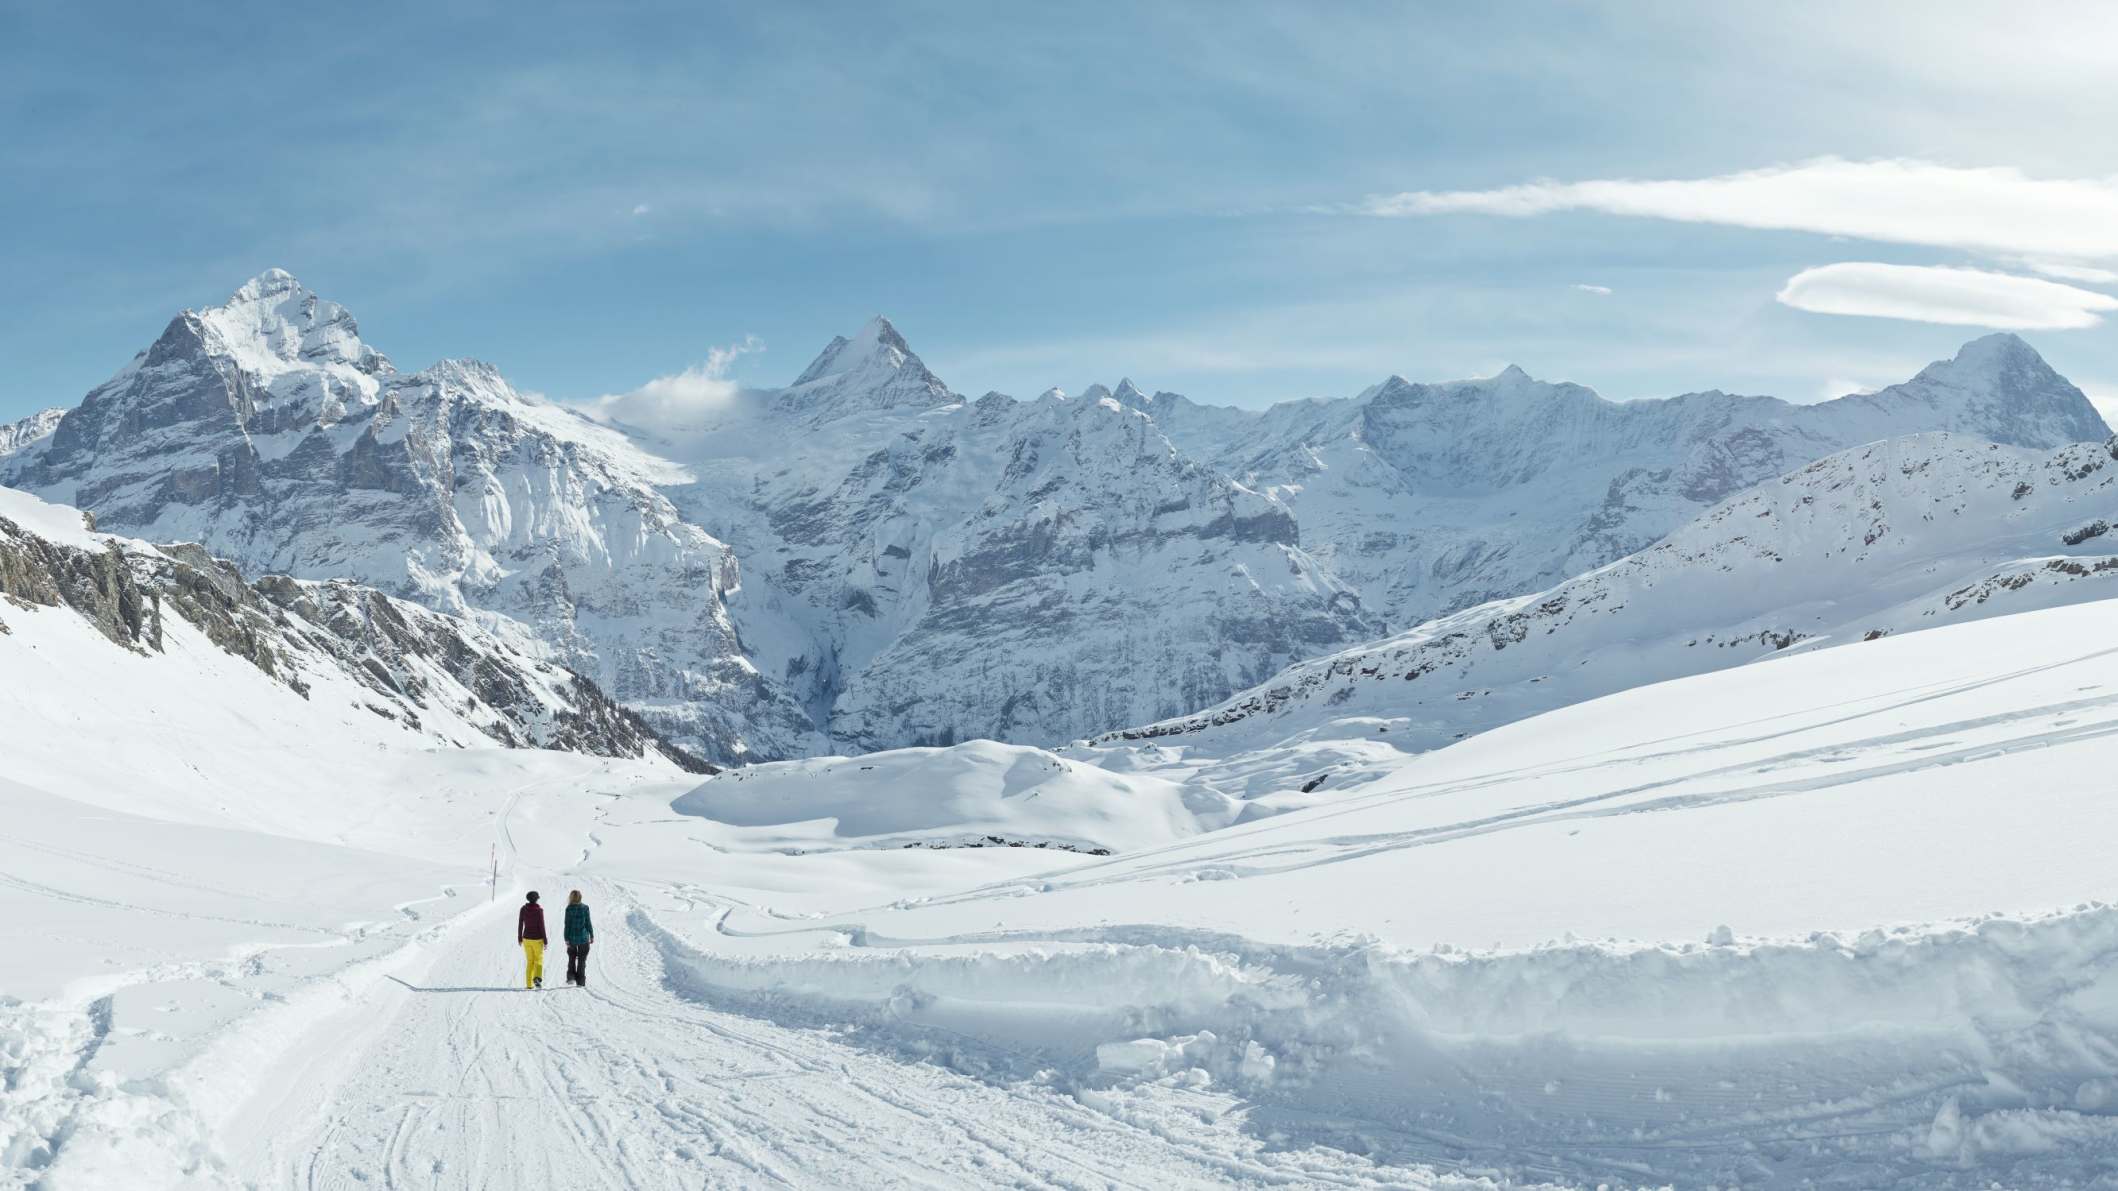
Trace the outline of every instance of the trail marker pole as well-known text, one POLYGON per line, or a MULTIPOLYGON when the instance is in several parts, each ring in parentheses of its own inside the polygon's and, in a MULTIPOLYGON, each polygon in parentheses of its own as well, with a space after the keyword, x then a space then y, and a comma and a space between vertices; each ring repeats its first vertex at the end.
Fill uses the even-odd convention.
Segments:
POLYGON ((489 904, 497 899, 497 846, 489 843, 489 857, 491 864, 491 876, 489 882, 490 889, 489 898, 489 904))

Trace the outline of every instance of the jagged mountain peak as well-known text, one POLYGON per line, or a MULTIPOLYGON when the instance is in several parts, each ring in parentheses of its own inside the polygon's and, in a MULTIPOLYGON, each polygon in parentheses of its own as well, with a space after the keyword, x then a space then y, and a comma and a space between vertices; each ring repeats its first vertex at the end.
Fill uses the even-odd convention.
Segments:
POLYGON ((283 269, 271 268, 246 281, 224 303, 180 317, 194 319, 200 328, 203 346, 210 352, 229 357, 253 374, 268 376, 297 367, 342 364, 370 374, 391 370, 386 358, 362 342, 357 323, 346 307, 320 297, 283 269))
POLYGON ((960 400, 923 363, 888 318, 876 314, 853 337, 836 336, 783 393, 782 407, 829 419, 850 412, 898 407, 930 407, 960 400))
POLYGON ((1915 378, 1967 380, 1972 378, 1995 381, 2016 373, 2042 381, 2060 381, 2059 376, 2030 344, 2014 333, 1999 332, 1966 342, 1951 359, 1931 363, 1915 378))
POLYGON ((407 379, 412 382, 426 382, 454 388, 466 388, 478 392, 494 391, 512 397, 516 395, 498 367, 488 362, 469 357, 459 358, 452 357, 439 360, 407 379))
POLYGON ((238 288, 229 303, 259 300, 267 296, 307 292, 298 279, 284 269, 272 267, 251 278, 238 288))
POLYGON ((1896 414, 1909 410, 1927 410, 1942 415, 1945 428, 1970 432, 2003 444, 2043 447, 2065 442, 2101 441, 2112 431, 2082 391, 2053 369, 2031 345, 2016 334, 2001 332, 1966 342, 1952 358, 1931 363, 1909 380, 1869 394, 1845 397, 1841 402, 1896 414))
POLYGON ((918 364, 917 358, 903 337, 886 317, 877 315, 870 318, 853 337, 835 336, 794 381, 792 387, 800 387, 831 376, 871 367, 894 369, 904 367, 908 362, 918 364))
POLYGON ((1384 406, 1444 402, 1491 402, 1498 397, 1533 403, 1557 397, 1586 398, 1598 403, 1609 404, 1592 390, 1572 382, 1539 380, 1518 366, 1511 364, 1494 375, 1442 382, 1413 382, 1396 373, 1358 395, 1357 402, 1384 406))
POLYGON ((55 408, 40 411, 11 423, 0 423, 0 457, 18 453, 46 440, 53 434, 68 410, 55 408))

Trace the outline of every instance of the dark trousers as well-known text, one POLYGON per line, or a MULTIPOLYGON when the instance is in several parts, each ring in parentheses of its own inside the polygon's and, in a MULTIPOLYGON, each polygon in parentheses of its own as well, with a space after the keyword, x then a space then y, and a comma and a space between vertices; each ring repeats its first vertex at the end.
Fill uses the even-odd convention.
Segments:
POLYGON ((569 982, 586 986, 586 962, 590 947, 590 944, 576 944, 568 943, 567 948, 568 959, 566 977, 569 982))

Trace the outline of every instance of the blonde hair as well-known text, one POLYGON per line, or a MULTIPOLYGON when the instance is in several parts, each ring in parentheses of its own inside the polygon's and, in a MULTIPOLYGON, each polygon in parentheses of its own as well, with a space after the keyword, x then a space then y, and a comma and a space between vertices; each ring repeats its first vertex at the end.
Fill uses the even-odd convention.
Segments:
POLYGON ((578 890, 572 890, 569 895, 569 904, 580 904, 582 900, 582 893, 578 890))

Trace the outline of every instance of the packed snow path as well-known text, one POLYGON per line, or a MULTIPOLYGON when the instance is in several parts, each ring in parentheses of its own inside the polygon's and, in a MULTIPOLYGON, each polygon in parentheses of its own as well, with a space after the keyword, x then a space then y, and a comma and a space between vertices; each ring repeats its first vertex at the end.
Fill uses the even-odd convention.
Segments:
POLYGON ((1273 1150, 1248 1133, 1226 1097, 1125 1103, 1122 1113, 1100 1111, 1066 1092, 1030 1084, 995 1084, 847 1045, 825 1030, 795 1029, 715 1009, 668 979, 666 947, 678 947, 622 883, 572 875, 551 861, 562 853, 586 862, 600 842, 593 829, 575 846, 579 801, 548 785, 515 791, 497 817, 503 892, 489 904, 430 932, 347 1008, 314 1025, 260 1083, 252 1108, 226 1130, 237 1174, 254 1185, 311 1188, 420 1188, 857 1186, 1119 1188, 1229 1185, 1430 1186, 1427 1169, 1387 1170, 1341 1150, 1273 1150), (555 928, 567 888, 582 888, 599 926, 586 989, 565 986, 563 942, 548 949, 544 989, 522 989, 523 957, 512 936, 522 889, 542 890, 555 928))
POLYGON ((601 921, 588 989, 563 985, 563 950, 539 992, 514 987, 522 962, 509 936, 512 902, 467 917, 421 971, 384 982, 364 1008, 387 1022, 307 1128, 270 1139, 260 1172, 266 1184, 316 1188, 432 1188, 813 1186, 1124 1187, 1219 1185, 1232 1180, 1350 1186, 1401 1181, 1362 1175, 1363 1163, 1326 1154, 1250 1156, 1233 1129, 1202 1129, 1192 1138, 1119 1121, 1052 1091, 996 1088, 929 1065, 903 1063, 838 1044, 822 1032, 787 1029, 687 1001, 664 984, 661 956, 649 938, 629 928, 626 897, 605 884, 585 887, 601 921))

